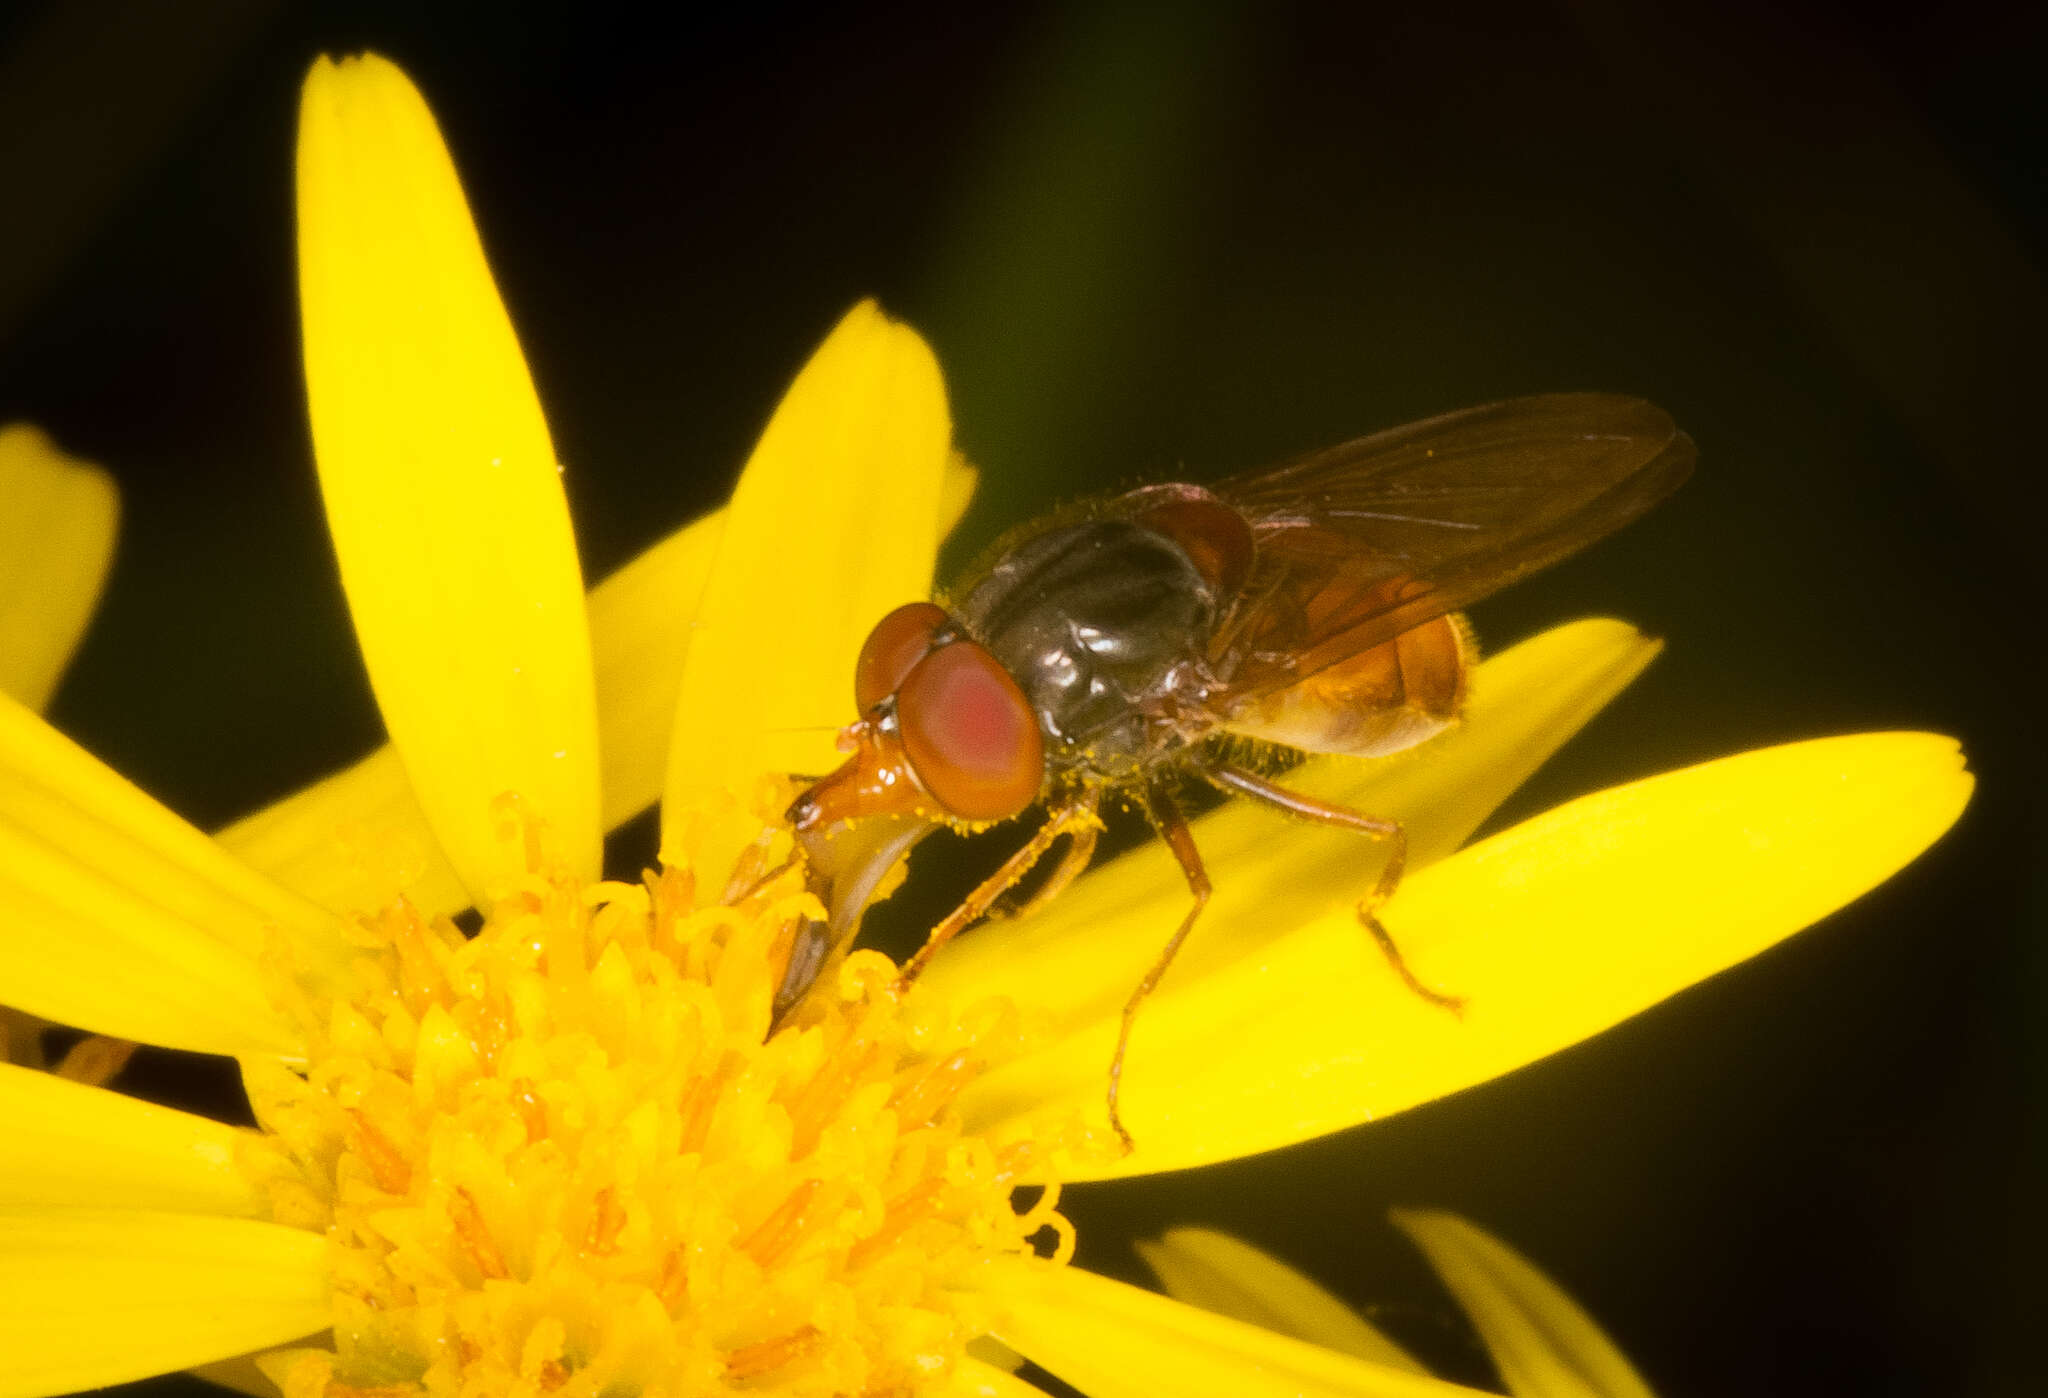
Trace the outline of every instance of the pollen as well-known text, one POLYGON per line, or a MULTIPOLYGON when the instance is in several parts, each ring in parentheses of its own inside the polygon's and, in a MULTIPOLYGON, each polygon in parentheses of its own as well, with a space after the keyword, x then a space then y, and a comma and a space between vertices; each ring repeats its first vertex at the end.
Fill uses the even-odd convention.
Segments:
POLYGON ((1028 1139, 998 1144, 962 1133, 951 1103, 982 1068, 1017 1049, 1016 1012, 996 999, 953 1013, 899 1004, 896 966, 877 952, 853 952, 787 1023, 770 1032, 770 999, 801 919, 821 912, 793 875, 731 906, 700 900, 688 872, 668 869, 633 885, 536 873, 495 907, 476 936, 400 902, 352 924, 359 952, 343 990, 288 993, 311 1044, 303 1064, 248 1060, 242 1067, 264 1134, 246 1161, 264 1179, 276 1221, 323 1231, 331 1243, 332 1346, 278 1352, 259 1361, 291 1398, 537 1395, 674 1398, 703 1394, 873 1395, 921 1392, 944 1378, 984 1325, 974 1312, 972 1272, 992 1255, 1038 1253, 1064 1262, 1073 1239, 1050 1185, 1023 1207, 1014 1195, 1045 1177, 1044 1151, 1028 1139))

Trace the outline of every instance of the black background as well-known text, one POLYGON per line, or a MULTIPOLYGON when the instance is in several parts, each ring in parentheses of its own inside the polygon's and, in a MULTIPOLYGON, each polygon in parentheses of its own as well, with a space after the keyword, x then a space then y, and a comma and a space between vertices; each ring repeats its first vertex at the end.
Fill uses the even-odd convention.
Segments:
MULTIPOLYGON (((290 199, 297 84, 314 54, 375 47, 408 68, 442 118, 548 410, 593 579, 722 496, 788 376, 849 303, 871 293, 928 335, 947 370, 960 442, 988 475, 961 539, 968 546, 1062 498, 1147 476, 1206 477, 1461 405, 1551 388, 1635 391, 1666 405, 1702 446, 1696 481, 1628 533, 1476 612, 1482 638, 1502 642, 1583 613, 1621 614, 1671 642, 1654 670, 1514 800, 1504 819, 1612 782, 1766 743, 1855 729, 1925 727, 1961 737, 1982 785, 1957 830, 1888 887, 1795 941, 1575 1051, 1397 1119, 1219 1170, 1069 1191, 1084 1264, 1137 1278, 1129 1240, 1186 1220, 1228 1227, 1309 1270, 1466 1380, 1489 1378, 1458 1313, 1382 1219, 1389 1204, 1445 1205, 1503 1234, 1578 1294, 1663 1394, 2037 1390, 2044 1168, 2038 780, 2042 278, 2043 21, 2038 7, 1558 6, 915 6, 858 16, 780 4, 660 21, 611 5, 216 4, 12 6, 0 29, 0 419, 31 418, 120 478, 125 532, 107 600, 52 714, 65 729, 196 822, 218 825, 373 746, 380 728, 353 650, 315 495, 299 381, 290 199)), ((188 1101, 210 1082, 156 1061, 130 1085, 188 1101)))

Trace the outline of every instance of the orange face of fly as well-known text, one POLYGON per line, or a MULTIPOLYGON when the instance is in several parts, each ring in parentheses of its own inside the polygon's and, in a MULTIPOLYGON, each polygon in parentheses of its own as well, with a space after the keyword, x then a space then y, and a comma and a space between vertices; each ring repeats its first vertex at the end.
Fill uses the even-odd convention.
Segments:
POLYGON ((1015 817, 1037 799, 1044 781, 1044 747, 1035 712, 1017 682, 982 645, 964 636, 940 606, 918 601, 889 612, 872 630, 856 665, 855 690, 862 717, 841 732, 839 744, 850 760, 798 798, 788 815, 798 834, 820 833, 840 823, 888 814, 959 824, 977 824, 1015 817))

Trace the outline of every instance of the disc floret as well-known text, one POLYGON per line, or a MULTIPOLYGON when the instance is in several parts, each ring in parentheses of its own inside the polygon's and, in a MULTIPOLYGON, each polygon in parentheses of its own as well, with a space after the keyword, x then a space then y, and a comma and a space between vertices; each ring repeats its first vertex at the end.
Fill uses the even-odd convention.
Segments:
POLYGON ((669 870, 636 885, 535 874, 496 905, 474 938, 401 902, 353 923, 360 953, 345 991, 295 996, 310 1046, 304 1066, 244 1063, 266 1143, 252 1151, 280 1221, 325 1230, 333 1250, 335 1345, 266 1359, 291 1398, 376 1394, 853 1394, 907 1391, 945 1372, 982 1329, 963 1279, 991 1255, 1027 1252, 1047 1229, 1062 1259, 1072 1242, 1052 1188, 1019 1213, 1011 1194, 1044 1164, 1028 1139, 1000 1146, 962 1132, 950 1103, 992 1056, 1014 1051, 1015 1013, 994 1000, 947 1019, 899 1003, 894 964, 876 952, 855 952, 790 1024, 769 1035, 769 1003, 798 922, 820 910, 786 881, 730 907, 700 900, 688 872, 669 870))

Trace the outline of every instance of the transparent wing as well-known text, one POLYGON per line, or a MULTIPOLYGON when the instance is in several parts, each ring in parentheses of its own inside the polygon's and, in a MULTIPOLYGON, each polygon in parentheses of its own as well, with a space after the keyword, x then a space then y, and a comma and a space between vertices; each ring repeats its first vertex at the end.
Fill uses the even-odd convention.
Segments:
POLYGON ((1215 635, 1210 660, 1235 701, 1285 687, 1481 598, 1602 538, 1645 512, 1684 481, 1695 459, 1693 443, 1662 410, 1644 400, 1608 394, 1558 394, 1525 398, 1464 410, 1376 434, 1212 486, 1215 496, 1240 511, 1252 526, 1255 548, 1252 570, 1215 635))

